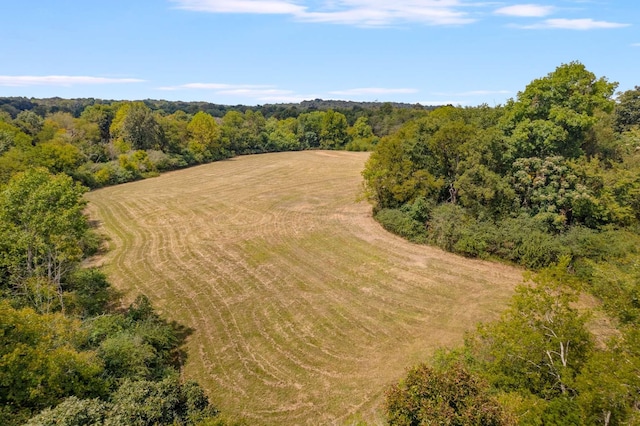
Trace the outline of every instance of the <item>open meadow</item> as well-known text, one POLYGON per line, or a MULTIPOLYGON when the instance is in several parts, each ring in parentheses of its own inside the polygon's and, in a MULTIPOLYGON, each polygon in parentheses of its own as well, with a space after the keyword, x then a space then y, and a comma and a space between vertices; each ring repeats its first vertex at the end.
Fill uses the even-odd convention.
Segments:
POLYGON ((382 421, 381 404, 386 386, 403 376, 407 368, 428 357, 438 346, 460 344, 464 332, 480 321, 495 318, 511 296, 514 286, 522 280, 521 270, 498 264, 463 258, 430 247, 412 244, 383 230, 371 217, 371 206, 361 198, 361 171, 369 154, 337 151, 306 151, 245 156, 165 174, 159 177, 98 190, 87 194, 89 213, 107 237, 109 250, 98 261, 127 302, 145 292, 162 315, 194 329, 188 340, 185 376, 196 379, 206 388, 214 405, 228 416, 244 417, 253 424, 346 424, 359 418, 374 423, 382 421))

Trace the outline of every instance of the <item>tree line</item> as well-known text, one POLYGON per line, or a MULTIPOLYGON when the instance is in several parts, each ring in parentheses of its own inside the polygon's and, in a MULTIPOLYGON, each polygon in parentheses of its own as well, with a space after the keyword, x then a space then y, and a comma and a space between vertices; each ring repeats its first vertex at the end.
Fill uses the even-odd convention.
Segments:
POLYGON ((459 425, 623 425, 640 423, 640 342, 639 338, 640 244, 640 87, 615 95, 616 84, 587 70, 583 64, 573 61, 534 81, 502 107, 443 107, 405 123, 397 132, 380 139, 363 172, 367 194, 373 204, 376 218, 388 229, 418 243, 429 243, 461 255, 513 263, 534 271, 518 289, 509 307, 496 322, 481 324, 466 336, 463 347, 442 351, 432 359, 411 369, 403 380, 387 390, 385 406, 390 424, 412 425, 433 423, 459 425))
POLYGON ((83 194, 87 189, 63 173, 53 174, 43 167, 34 167, 14 175, 0 189, 0 371, 0 423, 4 425, 135 425, 158 424, 223 424, 201 387, 196 382, 180 380, 180 368, 185 358, 180 348, 191 330, 161 318, 143 294, 127 307, 120 307, 117 297, 101 270, 81 267, 82 260, 100 250, 100 239, 91 228, 85 215, 83 194))
MULTIPOLYGON (((89 188, 121 183, 156 175, 160 172, 223 159, 237 155, 309 149, 371 150, 381 136, 390 133, 405 121, 426 111, 421 107, 399 108, 386 103, 367 110, 356 106, 344 111, 349 115, 333 109, 319 110, 309 107, 307 111, 280 119, 273 115, 266 119, 259 109, 229 110, 218 118, 202 110, 191 113, 179 109, 169 113, 156 107, 162 106, 171 110, 184 103, 152 102, 148 101, 99 103, 94 100, 67 100, 52 99, 36 101, 19 98, 3 98, 14 102, 1 105, 12 107, 0 112, 0 182, 6 182, 15 173, 36 166, 44 167, 53 173, 66 173, 89 188)), ((196 102, 189 110, 197 109, 201 104, 196 102)))

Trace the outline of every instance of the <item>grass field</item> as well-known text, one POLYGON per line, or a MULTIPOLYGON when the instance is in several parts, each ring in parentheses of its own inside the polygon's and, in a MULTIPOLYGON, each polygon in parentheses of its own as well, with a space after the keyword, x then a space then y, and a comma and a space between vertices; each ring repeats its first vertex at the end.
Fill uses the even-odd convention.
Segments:
POLYGON ((461 343, 463 332, 479 321, 495 318, 522 278, 521 271, 506 266, 458 257, 430 247, 411 244, 384 231, 371 217, 371 206, 358 200, 366 153, 310 151, 246 156, 165 174, 153 179, 101 189, 88 194, 90 216, 99 222, 111 248, 99 261, 128 302, 139 293, 147 294, 162 314, 195 329, 188 341, 185 376, 196 379, 207 389, 214 404, 226 415, 243 417, 256 424, 346 424, 358 419, 381 423, 381 404, 385 387, 400 378, 408 367, 424 359, 439 346, 461 343))

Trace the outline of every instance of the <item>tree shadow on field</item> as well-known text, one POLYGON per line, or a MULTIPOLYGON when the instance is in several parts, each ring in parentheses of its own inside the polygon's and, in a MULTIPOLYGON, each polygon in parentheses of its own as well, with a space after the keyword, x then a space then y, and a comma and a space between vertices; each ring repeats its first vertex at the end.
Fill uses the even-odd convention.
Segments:
POLYGON ((177 338, 177 343, 175 349, 172 351, 170 363, 177 369, 181 369, 186 363, 188 356, 185 347, 188 337, 192 335, 195 331, 193 328, 186 326, 175 321, 172 321, 167 324, 171 326, 177 338))
POLYGON ((166 364, 179 370, 185 363, 187 359, 187 354, 184 347, 188 338, 195 330, 180 323, 174 320, 170 321, 162 317, 156 312, 147 296, 141 293, 126 309, 124 313, 127 318, 138 326, 138 330, 146 330, 146 334, 142 337, 148 337, 156 350, 161 351, 165 353, 164 357, 166 364))

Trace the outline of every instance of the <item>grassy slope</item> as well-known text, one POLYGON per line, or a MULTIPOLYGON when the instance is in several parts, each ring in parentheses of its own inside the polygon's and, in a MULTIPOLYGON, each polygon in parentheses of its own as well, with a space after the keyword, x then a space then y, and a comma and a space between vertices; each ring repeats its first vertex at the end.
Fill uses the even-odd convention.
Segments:
POLYGON ((247 156, 166 174, 156 178, 95 191, 87 195, 91 217, 100 221, 110 240, 110 251, 101 261, 115 286, 130 300, 139 292, 147 293, 162 313, 195 329, 188 343, 187 376, 198 379, 209 391, 213 402, 225 413, 242 416, 261 424, 315 424, 344 423, 359 417, 372 421, 380 420, 380 405, 385 386, 403 376, 405 369, 428 355, 438 346, 460 343, 463 332, 478 321, 494 318, 522 277, 518 269, 454 256, 433 248, 411 244, 388 233, 372 220, 368 203, 357 201, 361 183, 360 175, 367 153, 308 151, 247 156))

